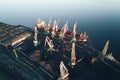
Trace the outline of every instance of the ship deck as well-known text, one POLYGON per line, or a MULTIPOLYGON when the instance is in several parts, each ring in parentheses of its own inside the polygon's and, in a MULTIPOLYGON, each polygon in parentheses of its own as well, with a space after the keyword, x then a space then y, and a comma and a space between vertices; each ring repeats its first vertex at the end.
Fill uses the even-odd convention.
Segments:
MULTIPOLYGON (((84 43, 82 43, 78 41, 76 43, 76 64, 74 68, 71 68, 70 63, 71 59, 71 48, 72 46, 70 42, 72 38, 70 31, 63 40, 60 40, 58 36, 55 36, 53 39, 50 34, 48 34, 46 35, 43 29, 39 29, 38 38, 39 43, 38 46, 34 46, 33 41, 34 39, 32 38, 27 41, 24 42, 21 46, 21 52, 22 51, 28 55, 32 60, 37 62, 38 63, 46 69, 52 74, 58 77, 60 74, 59 68, 60 62, 61 61, 63 61, 66 67, 68 68, 70 75, 69 77, 74 80, 75 79, 80 80, 78 79, 89 80, 96 80, 95 74, 99 75, 96 72, 98 66, 99 68, 100 64, 103 65, 99 59, 97 57, 101 52, 97 50, 88 43, 90 42, 84 43), (52 39, 54 46, 55 51, 51 52, 47 52, 48 47, 43 47, 44 45, 46 36, 49 36, 50 39, 52 39), (26 46, 24 49, 22 46, 26 46), (29 42, 31 43, 26 43, 29 42), (30 44, 32 45, 29 45, 30 44), (89 77, 86 77, 87 76, 89 77)), ((111 68, 114 72, 119 73, 115 71, 111 68)), ((110 75, 112 75, 111 73, 110 75)), ((78 37, 77 38, 78 40, 78 37)))
POLYGON ((23 40, 31 36, 32 35, 30 29, 27 28, 22 26, 23 25, 17 25, 17 26, 5 24, 4 23, 0 23, 0 43, 6 46, 11 45, 13 46, 17 44, 23 40))

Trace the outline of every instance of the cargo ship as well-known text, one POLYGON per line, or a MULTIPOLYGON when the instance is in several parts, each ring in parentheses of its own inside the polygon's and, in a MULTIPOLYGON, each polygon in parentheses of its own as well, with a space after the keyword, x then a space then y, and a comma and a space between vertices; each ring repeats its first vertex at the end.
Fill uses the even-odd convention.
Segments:
POLYGON ((50 19, 48 24, 45 23, 45 21, 38 19, 37 23, 33 29, 20 25, 9 25, 1 22, 0 25, 0 52, 1 50, 0 57, 0 62, 6 71, 13 75, 16 79, 21 80, 81 80, 101 80, 101 77, 103 77, 103 80, 109 79, 110 80, 119 80, 120 78, 120 64, 111 54, 107 54, 108 47, 109 45, 109 40, 105 45, 103 51, 99 51, 95 49, 95 48, 91 46, 88 40, 88 36, 86 32, 79 34, 76 32, 77 24, 76 22, 73 27, 73 31, 69 31, 68 26, 68 22, 67 20, 65 24, 62 29, 61 27, 60 29, 58 25, 59 21, 54 20, 53 26, 51 26, 51 19, 50 19), (5 60, 6 57, 9 60, 5 60), (100 75, 100 74, 104 74, 105 75, 100 75))

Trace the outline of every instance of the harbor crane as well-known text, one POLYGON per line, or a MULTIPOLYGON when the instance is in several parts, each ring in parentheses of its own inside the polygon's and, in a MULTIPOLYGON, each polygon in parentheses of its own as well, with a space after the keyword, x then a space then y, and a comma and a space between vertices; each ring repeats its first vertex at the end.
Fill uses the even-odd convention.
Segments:
POLYGON ((109 41, 107 41, 103 49, 102 54, 104 57, 106 55, 109 45, 109 41))
POLYGON ((38 42, 37 36, 38 34, 37 26, 35 26, 34 29, 34 42, 33 40, 34 46, 37 46, 38 42))
POLYGON ((52 26, 50 25, 51 23, 52 17, 50 17, 48 24, 48 26, 52 26))
POLYGON ((45 33, 45 34, 49 34, 50 33, 49 29, 50 31, 51 25, 50 26, 52 18, 51 16, 50 18, 47 26, 44 27, 45 33))
POLYGON ((71 58, 71 67, 73 68, 75 66, 76 62, 76 58, 75 47, 75 42, 73 42, 72 45, 71 58))
POLYGON ((75 66, 76 62, 76 57, 75 48, 76 36, 76 27, 77 23, 74 24, 73 33, 73 39, 69 42, 72 42, 72 46, 71 57, 71 67, 73 68, 75 66))
POLYGON ((63 27, 60 32, 59 37, 61 39, 65 38, 65 35, 68 30, 69 30, 68 27, 68 21, 66 21, 65 25, 63 27))
POLYGON ((47 36, 46 37, 44 47, 47 45, 49 46, 49 49, 46 51, 50 51, 52 54, 52 51, 55 51, 53 43, 51 39, 47 36))
POLYGON ((107 41, 101 53, 99 54, 98 59, 99 59, 105 64, 113 69, 118 72, 120 72, 120 71, 117 67, 116 69, 115 66, 110 64, 105 61, 105 59, 107 59, 114 62, 115 63, 119 66, 120 66, 120 65, 119 61, 116 60, 112 54, 113 53, 107 54, 107 53, 109 46, 109 41, 107 41))
POLYGON ((56 33, 59 29, 59 26, 58 28, 59 22, 61 20, 58 19, 57 23, 56 21, 55 29, 56 33))
POLYGON ((69 80, 69 76, 68 78, 69 75, 68 70, 64 64, 62 60, 60 63, 60 77, 56 80, 69 80))
POLYGON ((51 33, 51 37, 55 38, 53 37, 56 36, 55 30, 57 22, 55 21, 57 20, 55 20, 53 25, 51 33))
POLYGON ((44 21, 39 18, 37 21, 37 25, 36 23, 37 28, 45 27, 46 26, 45 21, 44 21))
POLYGON ((73 39, 69 42, 76 42, 76 31, 77 21, 74 25, 73 30, 73 39))

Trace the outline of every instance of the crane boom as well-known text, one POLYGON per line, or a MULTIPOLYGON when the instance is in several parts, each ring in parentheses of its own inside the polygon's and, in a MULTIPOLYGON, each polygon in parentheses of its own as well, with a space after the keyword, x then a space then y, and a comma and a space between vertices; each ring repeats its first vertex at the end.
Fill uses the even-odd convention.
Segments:
POLYGON ((61 39, 63 39, 64 38, 66 33, 68 30, 68 21, 66 21, 65 25, 63 27, 60 32, 59 37, 61 39))
POLYGON ((52 17, 50 17, 48 24, 49 27, 52 19, 52 17))
POLYGON ((54 46, 51 39, 47 36, 46 37, 44 47, 46 46, 46 43, 49 47, 48 51, 49 51, 51 52, 56 50, 53 48, 54 46))

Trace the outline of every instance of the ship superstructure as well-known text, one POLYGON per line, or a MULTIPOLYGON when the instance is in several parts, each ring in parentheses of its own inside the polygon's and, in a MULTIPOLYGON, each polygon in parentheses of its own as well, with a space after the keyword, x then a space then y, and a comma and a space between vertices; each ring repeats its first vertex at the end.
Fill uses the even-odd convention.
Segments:
POLYGON ((21 25, 16 26, 4 24, 0 23, 0 43, 6 46, 10 46, 9 45, 13 46, 17 45, 21 43, 26 39, 30 37, 32 35, 31 30, 26 28, 27 27, 24 27, 21 25))

